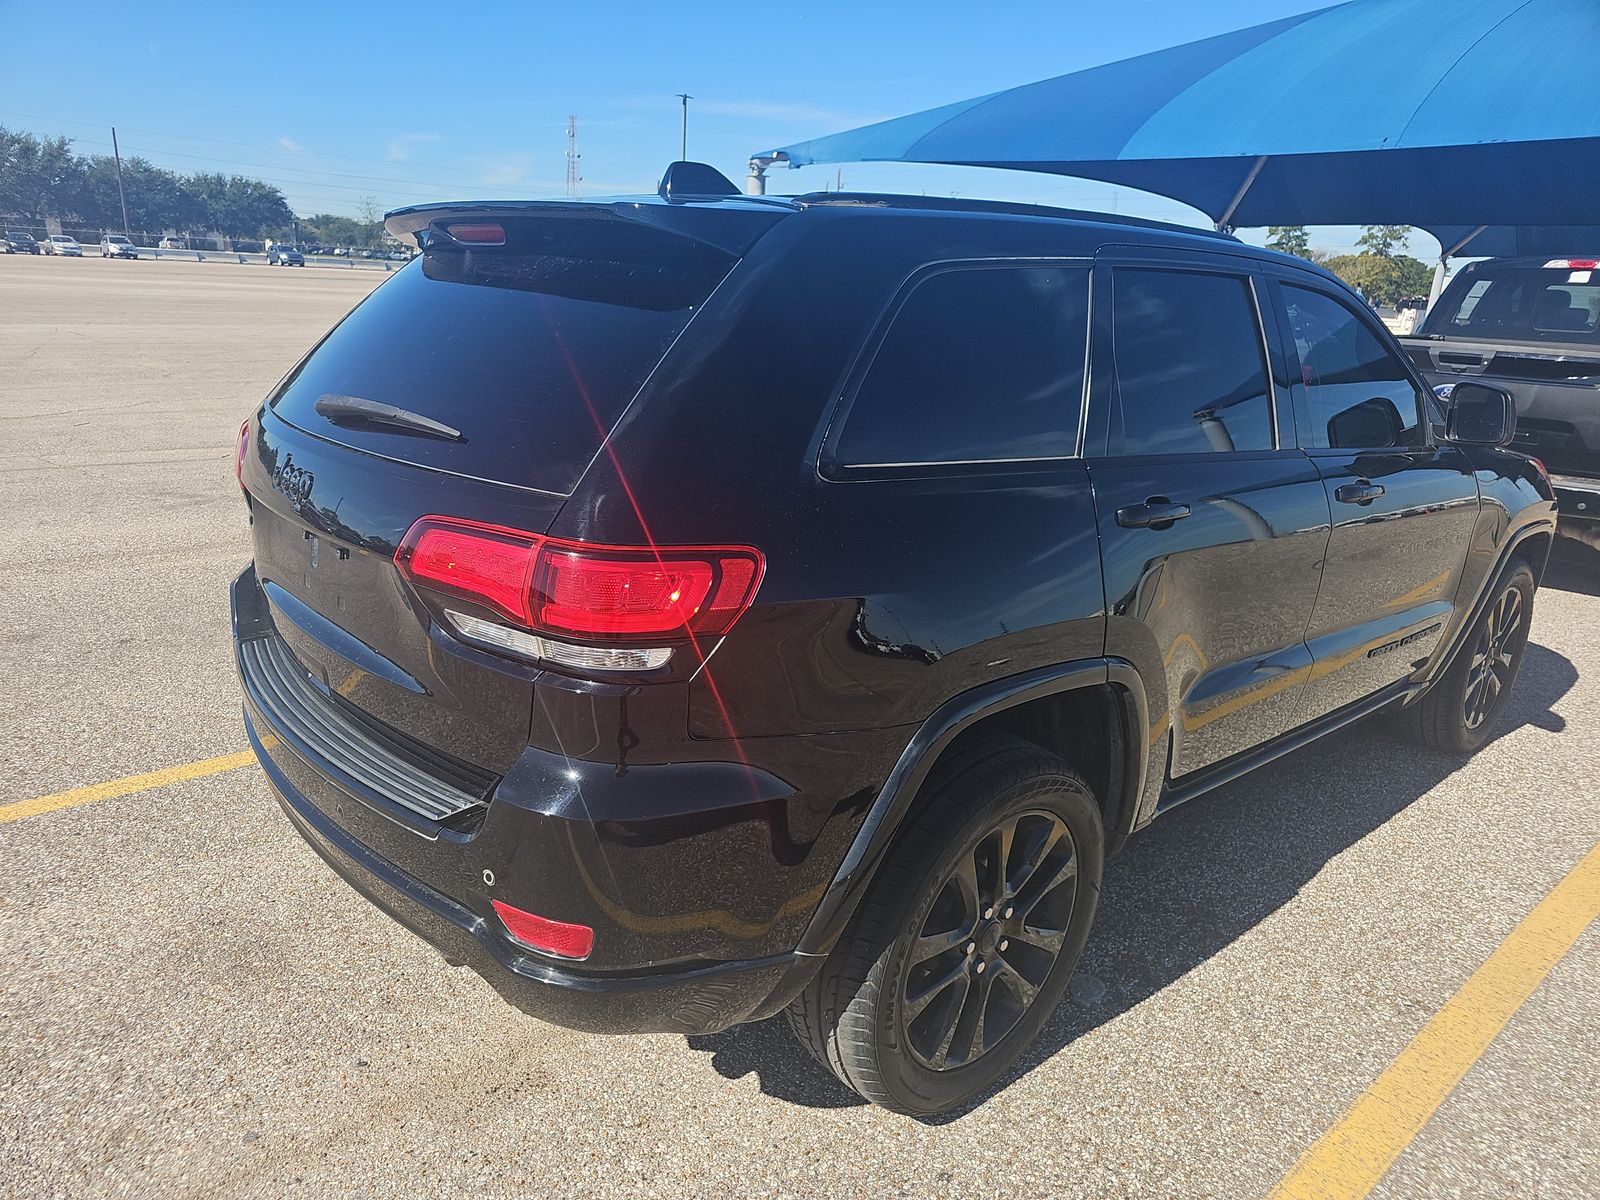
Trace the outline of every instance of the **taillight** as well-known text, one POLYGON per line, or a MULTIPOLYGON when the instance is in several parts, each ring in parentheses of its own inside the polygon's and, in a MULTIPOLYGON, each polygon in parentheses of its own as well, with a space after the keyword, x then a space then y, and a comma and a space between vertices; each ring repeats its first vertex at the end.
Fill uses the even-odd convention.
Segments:
POLYGON ((754 548, 737 546, 618 547, 558 539, 455 518, 422 517, 409 529, 394 558, 403 576, 424 588, 473 601, 531 632, 589 643, 581 649, 511 630, 493 631, 479 618, 450 612, 458 631, 501 648, 586 668, 640 670, 665 663, 670 644, 722 636, 752 602, 764 568, 763 556, 754 548), (627 649, 596 654, 594 642, 627 649), (662 649, 636 650, 643 642, 662 649))
POLYGON ((503 225, 495 223, 453 223, 445 227, 447 233, 457 242, 480 245, 505 245, 506 235, 503 225))
POLYGON ((1550 483, 1550 476, 1546 465, 1541 458, 1529 455, 1529 460, 1543 478, 1547 484, 1550 483))
POLYGON ((1546 269, 1558 269, 1587 270, 1600 269, 1600 259, 1555 259, 1547 261, 1544 265, 1546 269))
POLYGON ((578 924, 556 921, 521 910, 498 900, 491 900, 492 907, 513 941, 540 952, 570 959, 585 959, 592 952, 594 941, 593 928, 578 924))
POLYGON ((236 479, 241 489, 244 489, 242 474, 245 460, 248 452, 250 423, 248 417, 240 426, 236 444, 236 479))

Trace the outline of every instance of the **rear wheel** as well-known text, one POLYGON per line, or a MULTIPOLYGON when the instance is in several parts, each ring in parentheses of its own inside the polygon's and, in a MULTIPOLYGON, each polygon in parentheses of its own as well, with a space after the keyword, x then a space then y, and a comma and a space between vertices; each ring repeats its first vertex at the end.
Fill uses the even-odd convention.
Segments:
POLYGON ((1532 569, 1520 561, 1498 586, 1494 599, 1473 628, 1457 658, 1437 683, 1401 715, 1413 737, 1431 748, 1451 753, 1472 753, 1487 741, 1508 699, 1523 658, 1530 627, 1535 586, 1532 569))
POLYGON ((899 1112, 928 1115, 959 1105, 994 1085, 1009 1070, 1058 1004, 1086 940, 1098 900, 1104 838, 1098 807, 1084 780, 1061 759, 1009 735, 975 743, 935 769, 928 803, 880 871, 879 878, 817 977, 789 1008, 790 1025, 815 1056, 837 1076, 869 1100, 899 1112))

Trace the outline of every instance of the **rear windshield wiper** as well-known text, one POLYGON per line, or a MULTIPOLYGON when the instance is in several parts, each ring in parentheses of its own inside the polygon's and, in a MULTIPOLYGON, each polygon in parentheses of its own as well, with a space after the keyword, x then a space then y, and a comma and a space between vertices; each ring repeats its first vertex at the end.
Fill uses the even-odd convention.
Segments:
POLYGON ((334 423, 359 422, 384 425, 446 440, 462 442, 466 440, 459 430, 423 415, 390 405, 358 397, 326 393, 317 400, 314 407, 318 413, 334 423))

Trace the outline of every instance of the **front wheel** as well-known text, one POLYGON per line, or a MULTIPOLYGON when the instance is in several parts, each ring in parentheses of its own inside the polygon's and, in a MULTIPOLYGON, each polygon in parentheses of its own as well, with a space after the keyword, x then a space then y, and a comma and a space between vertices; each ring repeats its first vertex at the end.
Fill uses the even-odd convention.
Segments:
POLYGON ((1530 629, 1536 583, 1530 566, 1520 561, 1499 584, 1489 606, 1476 623, 1452 665, 1429 691, 1400 715, 1414 739, 1431 748, 1450 753, 1472 753, 1487 741, 1508 701, 1513 684, 1520 669, 1530 629))
POLYGON ((899 841, 846 931, 819 973, 789 1008, 789 1023, 804 1044, 834 1074, 869 1100, 902 1114, 925 1115, 956 1107, 992 1087, 1011 1068, 1057 1006, 1083 948, 1098 902, 1105 841, 1098 807, 1088 785, 1068 764, 1031 743, 1008 736, 977 741, 935 768, 926 805, 899 841))

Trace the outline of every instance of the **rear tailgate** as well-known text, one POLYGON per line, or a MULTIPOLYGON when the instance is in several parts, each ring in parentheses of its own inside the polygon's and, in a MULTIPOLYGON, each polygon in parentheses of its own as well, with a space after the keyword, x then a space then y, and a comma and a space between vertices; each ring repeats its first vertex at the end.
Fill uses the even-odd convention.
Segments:
POLYGON ((1552 473, 1600 478, 1600 260, 1564 258, 1543 260, 1505 259, 1469 263, 1461 269, 1430 312, 1417 338, 1404 339, 1410 355, 1436 385, 1474 377, 1506 387, 1517 398, 1518 420, 1515 448, 1540 458, 1552 473))
POLYGON ((1402 339, 1411 357, 1433 384, 1447 384, 1470 378, 1506 387, 1516 397, 1518 418, 1514 449, 1540 458, 1551 472, 1600 479, 1600 348, 1590 347, 1512 344, 1453 338, 1442 340, 1402 339))
POLYGON ((438 513, 541 534, 549 527, 624 410, 734 263, 737 250, 616 214, 616 207, 522 206, 494 211, 495 243, 462 244, 448 229, 483 217, 465 209, 431 208, 417 221, 426 250, 342 321, 272 395, 250 427, 241 478, 252 503, 256 578, 278 634, 337 713, 353 712, 489 772, 503 775, 526 745, 536 669, 463 646, 440 631, 393 566, 396 548, 417 518, 438 513))

